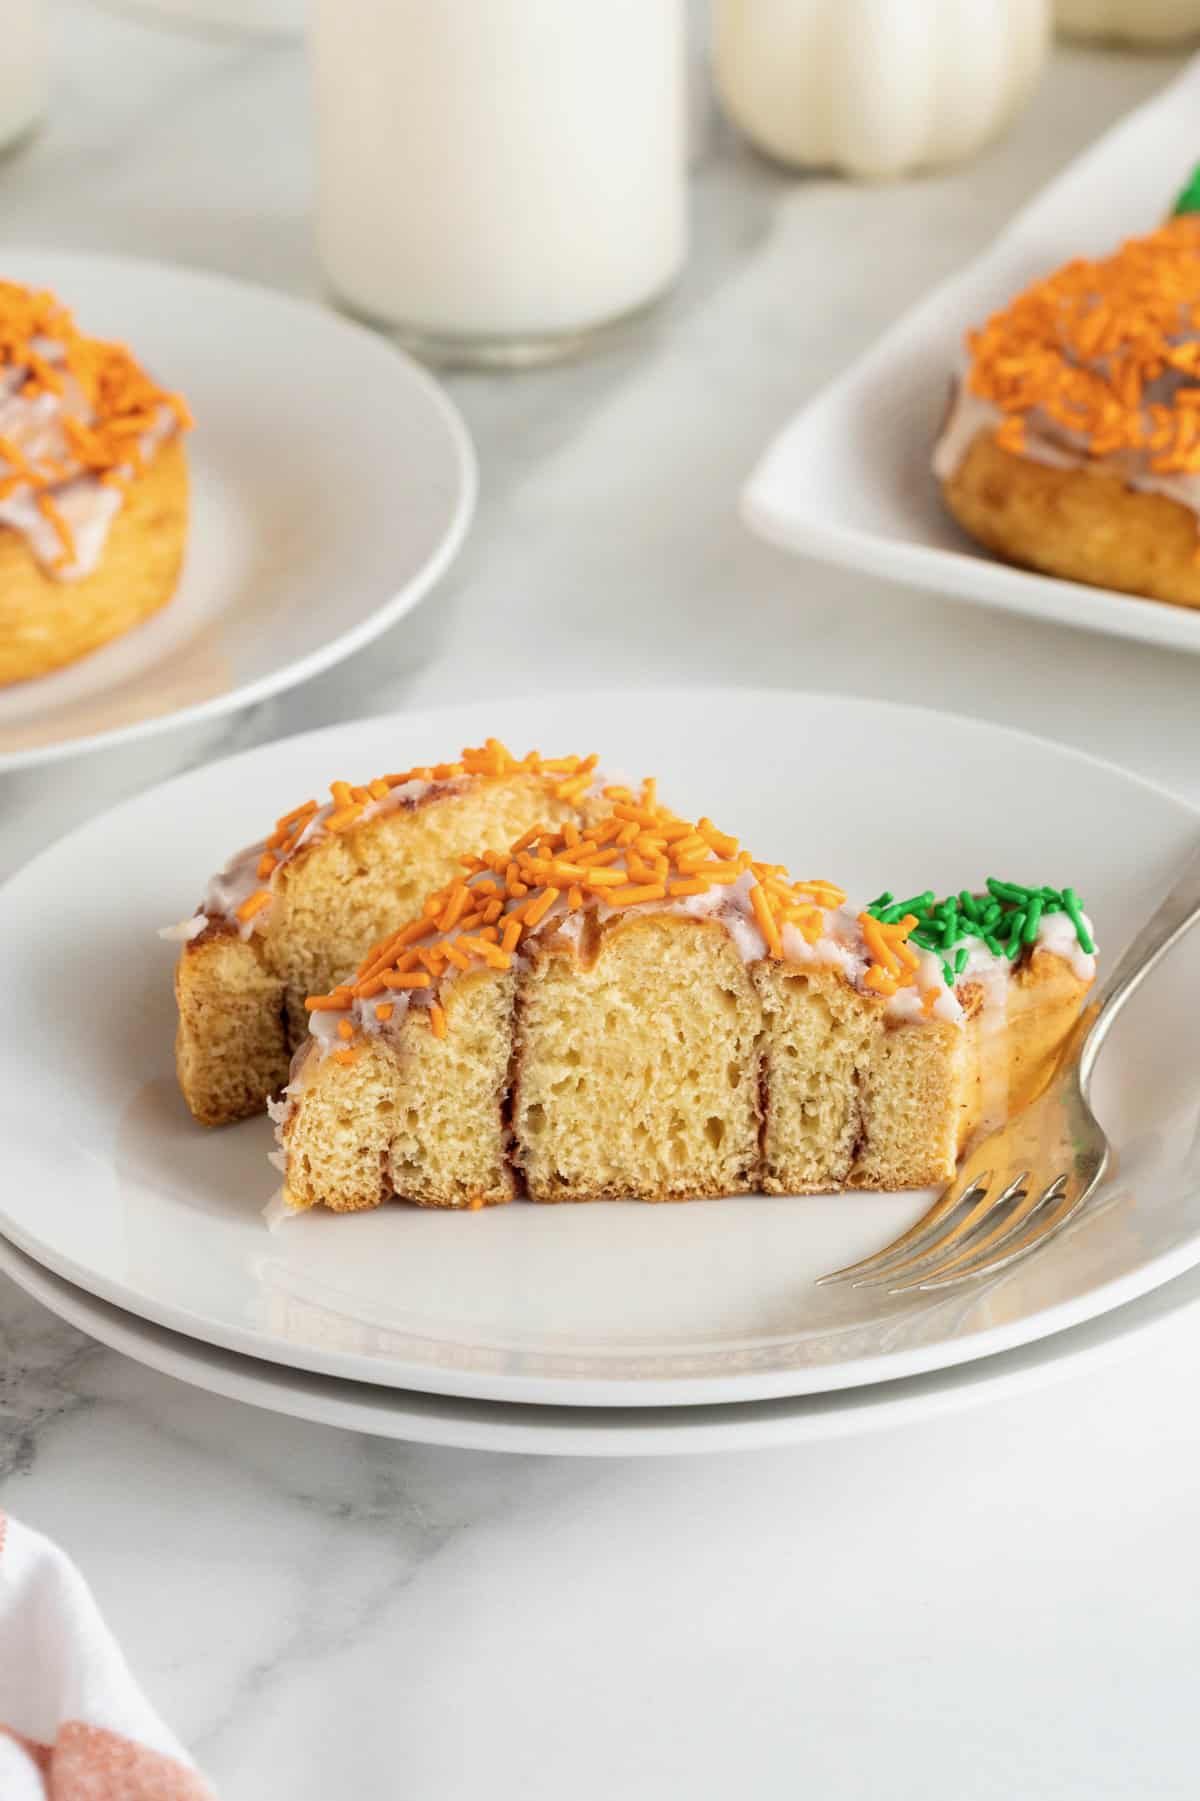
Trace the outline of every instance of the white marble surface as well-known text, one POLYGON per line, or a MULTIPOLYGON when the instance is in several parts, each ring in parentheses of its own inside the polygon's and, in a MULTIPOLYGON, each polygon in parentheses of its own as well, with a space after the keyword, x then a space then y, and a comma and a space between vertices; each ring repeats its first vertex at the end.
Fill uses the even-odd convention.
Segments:
MULTIPOLYGON (((1185 1319, 1123 1363, 1032 1397, 908 1430, 784 1453, 636 1466, 498 1458, 380 1445, 213 1401, 91 1346, 0 1283, 3 1398, 0 1502, 61 1540, 91 1579, 143 1682, 230 1801, 405 1797, 407 1801, 644 1795, 1080 1801, 1193 1794, 1200 1424, 1192 1394, 1200 1321, 1185 1319)), ((1031 190, 1170 72, 1171 61, 1066 53, 1016 135, 968 171, 886 190, 792 181, 762 166, 710 123, 698 153, 695 256, 681 293, 658 317, 590 363, 509 381, 461 375, 451 382, 479 445, 485 493, 472 543, 452 576, 414 618, 338 671, 230 722, 0 782, 0 872, 86 815, 203 757, 357 712, 552 686, 704 680, 846 689, 978 711, 1096 750, 1200 799, 1200 662, 968 609, 792 562, 744 537, 732 510, 737 483, 772 426, 936 278, 972 254, 1031 190)), ((204 41, 73 5, 58 11, 55 107, 43 135, 0 167, 0 241, 105 247, 208 265, 303 293, 319 289, 305 222, 309 124, 299 48, 204 41)))

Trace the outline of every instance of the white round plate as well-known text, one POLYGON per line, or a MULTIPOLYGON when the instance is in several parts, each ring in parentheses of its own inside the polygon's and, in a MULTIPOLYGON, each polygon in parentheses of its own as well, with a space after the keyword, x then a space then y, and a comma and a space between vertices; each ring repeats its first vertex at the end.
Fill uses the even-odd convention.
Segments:
POLYGON ((209 273, 83 253, 6 249, 0 256, 0 276, 55 290, 88 333, 126 341, 157 378, 185 395, 197 421, 187 440, 193 507, 180 589, 161 613, 74 665, 44 678, 0 688, 0 772, 241 708, 307 678, 363 646, 415 605, 449 564, 464 539, 476 497, 475 457, 466 430, 450 402, 427 373, 383 339, 324 308, 209 273))
POLYGON ((690 1407, 573 1408, 471 1400, 357 1383, 290 1369, 213 1347, 137 1318, 57 1277, 0 1237, 0 1271, 61 1318, 106 1346, 164 1374, 210 1393, 303 1420, 385 1438, 471 1450, 564 1456, 660 1456, 763 1449, 900 1427, 986 1402, 1033 1392, 1065 1378, 1097 1368, 1148 1344, 1164 1328, 1191 1329, 1187 1317, 1200 1301, 1200 1272, 1193 1271, 1095 1320, 993 1357, 902 1380, 792 1399, 690 1407))
POLYGON ((0 985, 10 1026, 0 1046, 0 1232, 55 1273, 131 1312, 213 1344, 323 1374, 479 1399, 601 1406, 751 1401, 897 1379, 996 1352, 1078 1323, 1153 1287, 1200 1260, 1200 1187, 1194 1171, 1200 1056, 1200 934, 1181 945, 1120 1020, 1097 1075, 1097 1100, 1120 1154, 1120 1179, 1076 1230, 988 1283, 949 1293, 896 1297, 851 1288, 817 1289, 814 1278, 884 1243, 924 1207, 924 1196, 747 1197, 679 1206, 513 1207, 460 1215, 391 1207, 347 1218, 314 1211, 268 1232, 259 1212, 274 1184, 265 1119, 212 1133, 191 1122, 173 1082, 172 951, 153 930, 189 912, 209 872, 283 810, 338 776, 353 780, 450 753, 493 732, 520 749, 601 750, 610 767, 659 774, 662 793, 683 813, 707 812, 764 856, 840 881, 853 893, 956 889, 992 874, 1079 888, 1110 960, 1150 910, 1197 836, 1198 816, 1183 803, 1095 760, 990 725, 872 702, 776 692, 640 692, 518 701, 358 723, 260 748, 139 795, 47 851, 0 891, 0 985))

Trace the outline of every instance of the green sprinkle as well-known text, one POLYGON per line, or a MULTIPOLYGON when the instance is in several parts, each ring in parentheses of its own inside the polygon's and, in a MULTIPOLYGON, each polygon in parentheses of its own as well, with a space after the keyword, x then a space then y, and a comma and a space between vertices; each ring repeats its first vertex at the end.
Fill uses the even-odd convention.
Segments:
POLYGON ((1082 950, 1089 955, 1094 953, 1095 945, 1082 916, 1081 904, 1075 891, 1071 886, 1062 890, 1063 905, 1075 929, 1078 941, 1082 950))
POLYGON ((1044 900, 1036 895, 1030 900, 1022 935, 1025 944, 1030 945, 1036 941, 1041 917, 1044 910, 1044 900))
POLYGON ((944 977, 945 984, 948 988, 952 988, 954 984, 954 975, 949 963, 943 960, 941 965, 944 977))
POLYGON ((1011 959, 1016 955, 1020 948, 1023 930, 1026 920, 1026 913, 1024 909, 1018 909, 1009 915, 1007 921, 1008 929, 1006 934, 1007 946, 1007 953, 1011 959))
POLYGON ((1172 209, 1173 216, 1190 213, 1200 212, 1200 165, 1196 166, 1185 186, 1179 194, 1172 209))
POLYGON ((972 922, 978 921, 980 914, 979 903, 968 891, 962 890, 958 896, 961 912, 972 922))
POLYGON ((1020 885, 1002 882, 995 878, 988 878, 986 885, 989 892, 996 899, 1013 903, 1025 903, 1029 898, 1031 891, 1020 885))
POLYGON ((969 950, 965 946, 959 950, 955 959, 954 969, 956 974, 961 974, 965 968, 969 960, 969 950))
POLYGON ((1003 954, 1003 948, 994 935, 987 933, 983 933, 984 942, 993 956, 999 956, 1003 954))
POLYGON ((985 906, 980 916, 980 925, 986 929, 990 929, 994 922, 1000 918, 1002 910, 998 901, 993 901, 985 906))
POLYGON ((1019 934, 1014 934, 1006 946, 1004 953, 1010 962, 1016 960, 1020 953, 1021 949, 1021 940, 1019 934))
POLYGON ((889 906, 893 901, 893 895, 891 891, 885 890, 874 900, 868 906, 867 911, 873 913, 882 908, 889 906))
POLYGON ((902 902, 890 904, 888 911, 893 917, 888 923, 893 923, 911 912, 919 916, 933 905, 936 897, 931 889, 902 902))

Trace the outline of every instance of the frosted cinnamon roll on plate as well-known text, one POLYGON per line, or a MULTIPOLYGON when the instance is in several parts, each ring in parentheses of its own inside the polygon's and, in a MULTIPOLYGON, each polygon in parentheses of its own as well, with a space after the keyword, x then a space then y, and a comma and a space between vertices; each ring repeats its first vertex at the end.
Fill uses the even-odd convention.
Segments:
POLYGON ((141 622, 169 601, 178 583, 188 528, 188 474, 182 436, 191 423, 183 398, 160 387, 124 346, 84 336, 67 310, 49 293, 0 281, 0 685, 27 680, 70 664, 141 622))

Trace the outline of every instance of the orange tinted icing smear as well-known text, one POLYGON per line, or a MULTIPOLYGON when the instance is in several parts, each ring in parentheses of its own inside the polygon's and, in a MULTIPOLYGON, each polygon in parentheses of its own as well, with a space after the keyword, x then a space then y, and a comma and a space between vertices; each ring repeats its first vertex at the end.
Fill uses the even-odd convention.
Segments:
POLYGON ((122 489, 143 470, 140 439, 158 424, 161 407, 169 408, 182 430, 193 423, 183 398, 162 388, 147 375, 125 346, 85 337, 79 332, 70 313, 50 293, 0 281, 0 367, 24 370, 19 395, 32 401, 50 393, 67 405, 60 421, 71 453, 69 466, 48 458, 28 458, 13 438, 0 435, 0 500, 22 486, 32 490, 39 509, 56 529, 67 561, 75 559, 74 538, 50 490, 83 472, 122 489), (82 395, 82 409, 69 409, 82 395), (66 377, 75 378, 69 390, 66 377))
MULTIPOLYGON (((330 783, 330 812, 321 823, 323 831, 337 835, 357 825, 370 805, 385 800, 393 790, 414 781, 441 783, 465 777, 501 778, 524 774, 543 778, 549 793, 570 804, 578 804, 592 785, 598 755, 544 758, 535 750, 518 759, 498 740, 490 737, 482 747, 464 749, 457 761, 421 766, 379 777, 364 785, 352 785, 339 779, 330 783)), ((320 810, 319 802, 310 799, 277 820, 257 866, 258 880, 266 884, 280 865, 295 851, 304 832, 320 810)), ((271 900, 268 888, 256 890, 236 911, 239 919, 246 924, 271 900)))
POLYGON ((970 391, 992 402, 1007 416, 995 435, 1002 446, 1020 452, 1024 443, 1024 420, 1035 411, 1081 441, 1088 455, 1102 458, 1125 450, 1147 453, 1154 473, 1200 472, 1200 216, 1184 214, 1148 236, 1126 242, 1116 253, 1102 260, 1077 259, 1026 290, 967 339, 972 361, 966 382, 970 391))
MULTIPOLYGON (((671 902, 733 885, 749 874, 751 908, 771 956, 783 958, 782 928, 793 926, 812 944, 826 932, 824 909, 842 906, 846 893, 827 881, 792 882, 783 866, 760 863, 706 817, 692 825, 657 803, 652 781, 637 798, 630 789, 614 786, 602 790, 612 811, 592 825, 528 830, 507 849, 463 859, 465 875, 428 898, 421 914, 372 948, 351 982, 306 1001, 311 1011, 347 1011, 355 1003, 416 985, 414 978, 424 975, 432 987, 452 971, 510 968, 515 954, 561 899, 568 915, 584 906, 605 907, 605 916, 644 904, 671 902)), ((869 921, 880 935, 880 953, 904 972, 918 960, 905 941, 916 919, 911 915, 892 928, 869 921)), ((446 1036, 445 1012, 435 1004, 430 1022, 436 1037, 446 1036)))

